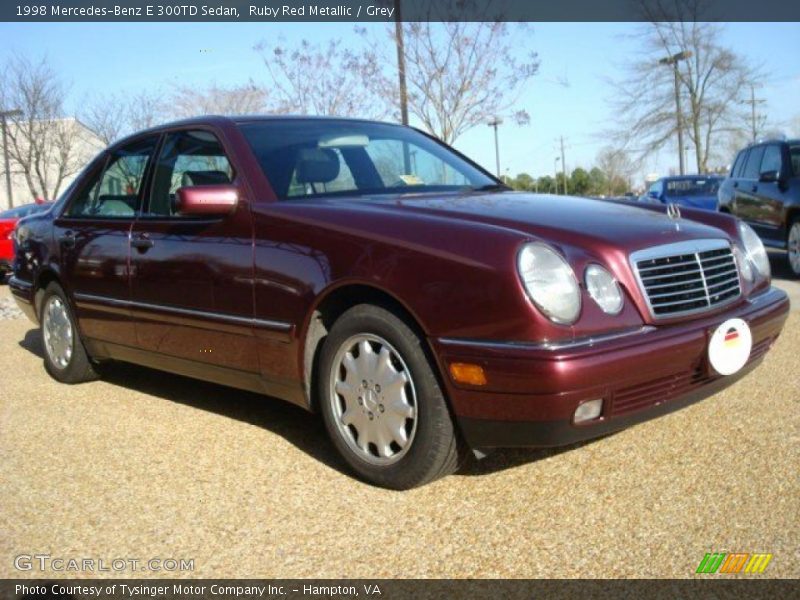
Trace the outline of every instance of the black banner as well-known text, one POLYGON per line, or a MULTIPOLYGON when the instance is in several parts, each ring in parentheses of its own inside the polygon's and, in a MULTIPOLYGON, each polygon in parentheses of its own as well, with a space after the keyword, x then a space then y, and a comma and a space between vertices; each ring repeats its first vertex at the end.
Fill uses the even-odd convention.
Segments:
POLYGON ((506 600, 527 599, 579 598, 586 600, 611 598, 615 600, 624 598, 671 599, 703 598, 730 599, 790 598, 797 596, 797 582, 789 580, 726 579, 722 575, 706 579, 680 580, 281 580, 178 580, 166 579, 144 580, 111 580, 85 579, 63 580, 0 580, 0 599, 6 600, 179 600, 350 599, 402 600, 407 599, 453 599, 464 600, 494 598, 506 600))
POLYGON ((307 0, 42 0, 6 0, 0 4, 0 20, 27 22, 164 22, 168 21, 195 22, 358 22, 421 21, 627 22, 642 21, 763 21, 800 21, 800 2, 781 0, 615 0, 307 0))

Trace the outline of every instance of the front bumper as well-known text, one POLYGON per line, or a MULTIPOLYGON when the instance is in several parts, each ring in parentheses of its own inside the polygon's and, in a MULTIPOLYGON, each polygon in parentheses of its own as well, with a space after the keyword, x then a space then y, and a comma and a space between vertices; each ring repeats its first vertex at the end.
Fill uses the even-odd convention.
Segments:
POLYGON ((520 343, 500 343, 447 339, 432 340, 432 344, 446 374, 451 362, 475 363, 483 366, 488 384, 479 387, 458 384, 447 378, 446 385, 462 434, 472 448, 559 446, 597 437, 673 411, 712 395, 730 385, 755 368, 780 334, 789 312, 789 301, 785 293, 774 287, 723 312, 675 325, 643 328, 635 332, 593 340, 581 340, 562 346, 520 343), (745 320, 751 328, 753 343, 749 363, 735 375, 724 377, 714 373, 708 364, 707 348, 710 335, 723 321, 735 317, 745 320), (582 401, 604 399, 601 418, 581 424, 572 423, 574 411, 582 401))

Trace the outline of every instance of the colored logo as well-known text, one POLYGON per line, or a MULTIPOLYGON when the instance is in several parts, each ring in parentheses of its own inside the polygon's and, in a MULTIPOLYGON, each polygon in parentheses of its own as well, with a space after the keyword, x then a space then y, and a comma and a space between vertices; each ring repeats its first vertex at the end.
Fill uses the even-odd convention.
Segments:
POLYGON ((741 573, 763 573, 774 555, 763 553, 706 553, 704 557, 697 568, 696 573, 709 574, 722 573, 726 574, 741 573))
POLYGON ((745 321, 737 318, 728 320, 721 324, 713 333, 709 342, 708 353, 709 361, 716 372, 722 375, 731 375, 741 369, 748 361, 752 345, 752 335, 749 327, 745 321))

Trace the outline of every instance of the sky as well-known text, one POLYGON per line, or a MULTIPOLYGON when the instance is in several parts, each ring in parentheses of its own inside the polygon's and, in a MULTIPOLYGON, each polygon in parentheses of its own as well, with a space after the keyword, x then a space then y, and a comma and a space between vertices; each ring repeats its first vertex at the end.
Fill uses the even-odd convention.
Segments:
MULTIPOLYGON (((226 86, 250 80, 267 83, 267 72, 260 55, 252 48, 261 40, 279 38, 290 44, 304 38, 315 41, 337 38, 359 44, 350 23, 0 23, 0 63, 14 53, 36 58, 45 54, 71 87, 66 109, 78 115, 81 101, 95 93, 132 93, 150 87, 165 89, 172 83, 204 86, 212 82, 226 86)), ((640 25, 629 23, 534 23, 524 37, 522 52, 536 51, 541 62, 539 72, 521 93, 517 106, 531 115, 531 124, 521 127, 507 121, 499 128, 501 171, 512 176, 524 171, 535 176, 553 174, 555 157, 560 153, 559 140, 563 135, 567 169, 592 167, 598 151, 610 141, 603 135, 615 121, 609 105, 611 90, 607 81, 622 77, 625 63, 635 56, 638 44, 629 37, 640 25)), ((758 109, 767 115, 771 129, 800 136, 800 23, 722 23, 722 43, 765 69, 768 78, 756 94, 765 101, 758 109)), ((455 147, 491 171, 496 170, 492 128, 480 125, 456 139, 455 147)), ((647 161, 633 183, 640 188, 646 174, 666 174, 678 164, 675 143, 647 161)), ((385 28, 381 23, 366 27, 385 28)))

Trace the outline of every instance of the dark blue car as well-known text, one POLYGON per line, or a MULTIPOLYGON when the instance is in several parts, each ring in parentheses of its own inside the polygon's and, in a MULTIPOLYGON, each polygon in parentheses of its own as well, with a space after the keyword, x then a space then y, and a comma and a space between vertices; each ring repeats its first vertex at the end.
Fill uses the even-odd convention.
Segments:
POLYGON ((713 211, 718 209, 718 190, 723 179, 719 176, 711 175, 702 176, 698 175, 674 176, 661 178, 650 186, 647 196, 650 200, 665 203, 674 203, 679 205, 713 211))

